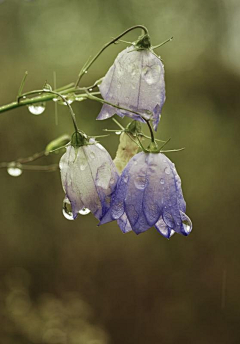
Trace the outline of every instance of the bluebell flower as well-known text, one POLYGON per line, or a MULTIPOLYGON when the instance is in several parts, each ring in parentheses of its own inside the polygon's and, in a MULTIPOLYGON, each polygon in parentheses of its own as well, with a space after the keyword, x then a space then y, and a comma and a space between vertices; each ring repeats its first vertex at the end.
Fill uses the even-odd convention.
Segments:
POLYGON ((121 230, 125 233, 133 230, 136 234, 140 234, 153 226, 164 236, 168 238, 175 232, 188 236, 192 229, 192 222, 186 214, 186 204, 183 197, 181 186, 181 181, 173 163, 162 153, 150 153, 140 152, 131 159, 123 171, 112 199, 110 208, 101 220, 100 225, 116 219, 121 230))
POLYGON ((67 198, 71 204, 73 219, 77 217, 80 211, 86 208, 90 210, 99 221, 109 208, 110 204, 110 198, 116 186, 118 179, 118 173, 114 164, 109 154, 103 146, 91 139, 89 144, 76 148, 70 145, 66 148, 66 152, 62 157, 59 164, 61 173, 62 184, 67 198))
MULTIPOLYGON (((151 119, 155 130, 157 130, 157 128, 160 118, 162 107, 165 101, 165 93, 164 66, 160 59, 152 53, 149 49, 141 50, 137 50, 133 45, 124 50, 118 55, 113 64, 105 76, 99 88, 103 99, 118 106, 140 113, 145 119, 151 119)), ((119 109, 116 108, 107 104, 104 104, 97 118, 100 120, 106 119, 116 114, 122 117, 127 116, 135 120, 143 121, 140 116, 131 112, 119 109)))

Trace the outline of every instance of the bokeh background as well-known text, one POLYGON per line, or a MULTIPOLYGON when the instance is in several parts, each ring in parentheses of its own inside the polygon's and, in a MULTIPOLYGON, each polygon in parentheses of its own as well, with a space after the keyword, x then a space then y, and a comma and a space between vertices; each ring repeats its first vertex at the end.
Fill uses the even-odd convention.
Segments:
MULTIPOLYGON (((132 25, 145 24, 149 30, 154 45, 174 35, 174 40, 158 50, 165 64, 167 97, 158 135, 162 139, 172 138, 167 148, 186 147, 185 151, 169 155, 175 164, 182 180, 184 195, 187 202, 187 213, 193 221, 193 231, 188 238, 176 235, 168 241, 152 229, 139 236, 132 233, 123 235, 115 222, 98 228, 96 220, 91 215, 81 216, 75 221, 67 221, 62 214, 63 193, 58 172, 25 171, 19 178, 10 177, 4 168, 0 170, 1 197, 0 208, 0 342, 6 344, 50 343, 67 344, 135 344, 212 343, 240 343, 240 291, 239 173, 240 161, 239 157, 240 25, 240 4, 238 0, 119 0, 34 0, 1 0, 0 8, 0 105, 14 101, 25 70, 29 72, 24 91, 41 88, 46 80, 52 85, 54 70, 57 76, 57 85, 61 86, 76 80, 78 72, 89 56, 95 54, 103 44, 132 25)), ((73 129, 68 110, 63 106, 58 106, 59 125, 55 125, 54 104, 49 102, 45 112, 39 116, 32 115, 26 107, 0 114, 0 161, 10 161, 42 151, 48 142, 64 133, 71 133, 73 129)), ((95 118, 100 110, 100 104, 87 101, 73 104, 80 127, 89 134, 100 135, 103 128, 117 128, 112 121, 96 122, 95 118)), ((125 45, 113 45, 101 56, 82 80, 82 84, 89 85, 106 73, 117 54, 125 45)), ((114 134, 100 141, 114 157, 119 137, 114 134)), ((43 160, 43 164, 58 163, 60 156, 56 155, 43 160)), ((140 32, 135 31, 125 38, 134 41, 140 32)))

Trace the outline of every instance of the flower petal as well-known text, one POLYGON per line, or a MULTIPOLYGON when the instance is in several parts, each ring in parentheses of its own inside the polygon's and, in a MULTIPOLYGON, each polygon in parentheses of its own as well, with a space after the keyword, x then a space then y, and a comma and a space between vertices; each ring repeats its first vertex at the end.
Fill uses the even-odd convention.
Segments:
POLYGON ((68 147, 66 152, 61 159, 60 164, 62 183, 67 196, 71 203, 74 218, 76 217, 79 211, 84 207, 88 208, 99 219, 107 211, 110 205, 110 200, 107 202, 107 198, 111 196, 116 186, 118 178, 118 174, 110 156, 106 150, 100 144, 91 144, 77 149, 71 146, 68 147))
POLYGON ((162 218, 161 217, 155 225, 156 230, 157 229, 160 234, 169 239, 175 232, 170 228, 166 225, 162 218))
MULTIPOLYGON (((109 70, 103 80, 99 88, 104 100, 124 108, 139 112, 144 117, 146 117, 148 112, 153 114, 153 118, 154 129, 156 130, 160 119, 160 115, 162 107, 165 101, 165 93, 164 70, 162 62, 149 50, 142 50, 138 51, 132 46, 122 51, 117 57, 113 65, 109 70)), ((113 114, 113 110, 108 106, 103 106, 103 107, 97 119, 105 119, 111 117, 113 114)), ((142 121, 142 118, 132 112, 123 110, 115 109, 115 113, 121 116, 127 116, 136 120, 142 121)))
POLYGON ((132 231, 132 229, 128 219, 126 215, 126 213, 124 213, 117 221, 118 224, 121 230, 124 234, 130 232, 128 231, 132 231))

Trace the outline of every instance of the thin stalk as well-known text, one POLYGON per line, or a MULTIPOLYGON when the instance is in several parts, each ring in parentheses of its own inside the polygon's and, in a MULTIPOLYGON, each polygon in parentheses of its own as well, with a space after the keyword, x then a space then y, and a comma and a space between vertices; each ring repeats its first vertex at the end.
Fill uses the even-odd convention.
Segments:
POLYGON ((114 38, 103 46, 99 52, 89 61, 87 62, 81 70, 79 74, 78 78, 75 84, 76 88, 78 86, 81 80, 81 79, 85 73, 95 61, 102 53, 102 52, 112 44, 113 44, 117 41, 122 37, 131 31, 139 28, 143 30, 144 30, 145 34, 148 34, 148 31, 146 27, 142 25, 137 25, 132 27, 131 27, 116 37, 114 38))
POLYGON ((119 106, 111 103, 100 98, 96 97, 91 94, 86 90, 86 92, 88 96, 89 99, 95 100, 102 103, 103 104, 107 104, 116 108, 130 112, 136 114, 142 118, 146 123, 147 124, 150 131, 151 139, 152 142, 155 143, 154 136, 154 134, 151 126, 149 122, 149 120, 147 120, 139 113, 135 111, 125 108, 119 106))
MULTIPOLYGON (((21 101, 17 101, 4 105, 0 107, 0 113, 1 113, 17 108, 37 103, 45 102, 50 101, 54 98, 54 94, 43 95, 39 95, 36 97, 27 99, 23 99, 24 96, 36 94, 43 93, 43 90, 36 90, 38 91, 34 91, 26 93, 17 98, 22 100, 21 101)), ((74 92, 80 90, 73 87, 60 92, 62 95, 74 92)))
POLYGON ((166 150, 160 150, 161 153, 166 153, 177 152, 181 151, 185 149, 185 147, 183 148, 178 149, 166 150))
POLYGON ((25 84, 25 83, 28 73, 26 70, 25 73, 20 85, 20 87, 18 93, 18 97, 21 96, 23 89, 23 88, 25 84))
POLYGON ((155 46, 152 46, 151 49, 155 49, 160 47, 167 43, 168 42, 169 42, 173 40, 173 37, 170 38, 159 44, 155 46))
POLYGON ((44 90, 39 90, 33 91, 26 93, 20 97, 18 98, 18 102, 20 102, 20 99, 25 96, 31 95, 32 94, 41 93, 45 93, 49 94, 56 95, 62 99, 64 103, 65 104, 67 105, 70 111, 74 127, 76 132, 78 131, 78 129, 75 115, 71 106, 62 94, 55 91, 47 90, 42 89, 44 90))
POLYGON ((151 126, 148 120, 145 120, 145 121, 148 126, 150 132, 151 140, 154 144, 155 142, 153 131, 151 126))

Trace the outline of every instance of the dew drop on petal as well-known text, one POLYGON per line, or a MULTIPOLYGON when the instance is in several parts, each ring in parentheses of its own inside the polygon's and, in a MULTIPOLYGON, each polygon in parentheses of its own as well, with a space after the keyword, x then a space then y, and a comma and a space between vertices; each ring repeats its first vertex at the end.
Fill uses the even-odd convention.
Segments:
POLYGON ((134 183, 137 189, 142 190, 144 190, 146 188, 147 182, 146 176, 137 176, 134 181, 134 183))
POLYGON ((161 177, 160 182, 163 186, 164 182, 164 179, 162 178, 161 177))
POLYGON ((23 171, 22 172, 21 165, 19 164, 17 164, 13 162, 14 163, 10 163, 8 166, 7 171, 10 176, 17 177, 21 175, 23 171))
POLYGON ((143 78, 149 86, 159 81, 160 70, 160 66, 158 64, 151 67, 145 67, 142 72, 143 78))
POLYGON ((171 214, 165 211, 163 215, 163 219, 165 223, 168 227, 173 228, 175 227, 175 223, 173 218, 171 214))
POLYGON ((115 133, 116 135, 120 135, 121 133, 121 131, 116 131, 115 133))
POLYGON ((82 208, 79 212, 80 215, 86 215, 90 213, 90 210, 87 208, 82 208))
POLYGON ((127 174, 123 177, 123 181, 126 183, 127 183, 129 178, 127 174))
POLYGON ((183 228, 186 234, 189 234, 191 232, 192 228, 192 223, 190 219, 184 212, 180 211, 180 213, 182 221, 183 228))
POLYGON ((93 160, 95 158, 95 154, 96 153, 92 152, 91 151, 90 156, 93 160))
POLYGON ((170 168, 168 167, 166 167, 164 171, 165 173, 169 175, 170 173, 170 168))
POLYGON ((46 105, 45 107, 45 103, 34 103, 36 104, 32 104, 28 106, 28 110, 31 111, 29 112, 35 115, 39 115, 43 113, 45 109, 46 105))
POLYGON ((63 203, 63 207, 62 211, 64 216, 67 220, 74 220, 72 210, 71 204, 68 198, 66 197, 65 196, 63 203))
POLYGON ((80 166, 80 170, 82 170, 82 171, 86 169, 87 164, 81 164, 80 166))
MULTIPOLYGON (((109 186, 110 180, 114 178, 111 178, 111 168, 109 164, 108 163, 104 163, 98 168, 97 172, 96 181, 95 181, 97 186, 102 187, 100 188, 107 189, 109 186)), ((114 180, 113 181, 114 183, 114 180)))

